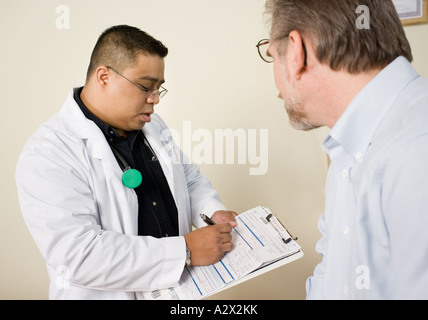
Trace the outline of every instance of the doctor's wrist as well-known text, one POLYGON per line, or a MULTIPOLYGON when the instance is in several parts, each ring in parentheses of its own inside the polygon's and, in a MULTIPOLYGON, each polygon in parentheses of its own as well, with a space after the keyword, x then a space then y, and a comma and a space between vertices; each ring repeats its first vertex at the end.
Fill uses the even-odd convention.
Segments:
POLYGON ((186 255, 185 266, 191 266, 191 252, 187 245, 187 242, 186 245, 186 255))

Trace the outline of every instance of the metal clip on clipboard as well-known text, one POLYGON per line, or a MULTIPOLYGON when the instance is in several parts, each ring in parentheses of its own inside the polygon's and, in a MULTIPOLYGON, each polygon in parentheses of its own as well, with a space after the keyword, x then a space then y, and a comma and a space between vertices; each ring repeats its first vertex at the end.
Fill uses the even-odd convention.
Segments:
POLYGON ((271 212, 266 218, 267 221, 271 224, 281 237, 283 242, 286 244, 290 243, 293 239, 295 241, 299 238, 294 236, 293 236, 291 232, 282 224, 280 220, 275 217, 271 212), (282 235, 281 230, 279 230, 277 225, 271 221, 275 218, 275 222, 276 220, 288 234, 290 236, 286 239, 284 239, 282 235))

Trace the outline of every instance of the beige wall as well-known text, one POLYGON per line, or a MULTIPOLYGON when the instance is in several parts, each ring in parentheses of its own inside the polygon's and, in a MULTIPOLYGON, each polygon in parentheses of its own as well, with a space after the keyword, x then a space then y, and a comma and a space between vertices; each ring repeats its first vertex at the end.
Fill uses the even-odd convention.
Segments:
MULTIPOLYGON (((262 132, 268 132, 268 152, 263 155, 262 162, 268 165, 266 174, 250 175, 249 169, 257 166, 247 158, 240 165, 236 156, 232 164, 220 164, 213 159, 214 164, 201 163, 201 169, 211 180, 228 208, 241 212, 260 204, 268 207, 287 223, 299 237, 306 256, 298 261, 234 288, 213 298, 238 299, 303 299, 305 295, 305 281, 320 259, 314 249, 318 238, 317 221, 323 210, 323 189, 327 165, 326 157, 319 147, 328 130, 323 129, 309 133, 298 132, 290 128, 286 114, 273 83, 272 66, 264 63, 258 57, 255 46, 258 40, 269 35, 263 19, 264 0, 125 0, 121 1, 45 0, 1 0, 0 5, 0 37, 1 41, 0 102, 2 113, 0 129, 3 138, 1 174, 0 257, 0 299, 46 299, 48 295, 48 278, 43 261, 34 242, 28 232, 19 209, 14 178, 15 164, 26 139, 43 122, 60 108, 70 89, 83 84, 90 54, 97 37, 107 27, 117 24, 128 24, 137 26, 163 41, 171 51, 167 59, 166 86, 170 91, 157 110, 170 126, 181 135, 181 145, 190 144, 193 149, 202 141, 192 141, 186 133, 209 133, 214 138, 215 130, 231 128, 235 133, 244 131, 244 136, 259 149, 262 132), (55 11, 59 5, 66 5, 70 10, 70 29, 58 29, 65 21, 57 20, 62 14, 55 11), (251 139, 250 131, 256 134, 256 140, 251 139)), ((414 52, 416 69, 428 78, 428 25, 406 27, 414 52)))

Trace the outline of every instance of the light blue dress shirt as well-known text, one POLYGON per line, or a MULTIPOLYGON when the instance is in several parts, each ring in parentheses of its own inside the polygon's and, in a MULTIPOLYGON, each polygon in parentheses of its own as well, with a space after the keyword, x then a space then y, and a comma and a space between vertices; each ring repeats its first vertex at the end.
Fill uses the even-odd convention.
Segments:
POLYGON ((307 299, 428 299, 428 80, 420 77, 405 58, 399 57, 374 78, 353 100, 323 143, 323 149, 329 154, 331 161, 326 183, 326 200, 325 211, 318 223, 322 236, 316 247, 317 251, 322 257, 322 262, 315 268, 314 275, 306 281, 307 299))

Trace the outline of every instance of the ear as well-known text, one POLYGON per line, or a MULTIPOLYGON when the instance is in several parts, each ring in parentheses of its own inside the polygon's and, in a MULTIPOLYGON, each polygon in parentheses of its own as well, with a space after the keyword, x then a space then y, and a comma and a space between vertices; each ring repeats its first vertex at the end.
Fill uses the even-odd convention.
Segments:
POLYGON ((306 67, 306 54, 305 49, 302 38, 299 32, 294 30, 289 33, 289 49, 292 54, 293 70, 292 70, 294 77, 298 80, 300 80, 304 71, 306 67))
POLYGON ((97 68, 97 69, 94 76, 95 76, 95 80, 98 86, 102 87, 101 88, 108 84, 109 78, 110 72, 109 74, 109 69, 105 66, 101 66, 97 68))

